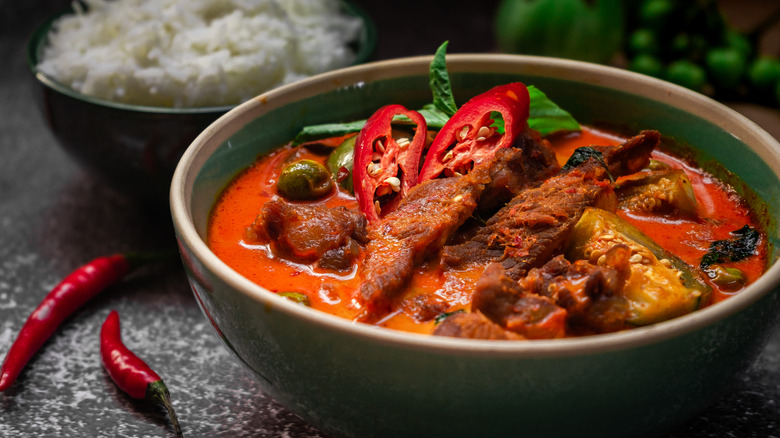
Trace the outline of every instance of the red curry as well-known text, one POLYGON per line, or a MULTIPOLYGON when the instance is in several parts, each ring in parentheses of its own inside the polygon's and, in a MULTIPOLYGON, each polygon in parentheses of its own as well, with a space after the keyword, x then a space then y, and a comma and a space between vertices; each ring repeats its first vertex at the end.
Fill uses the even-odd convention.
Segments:
MULTIPOLYGON (((484 265, 472 265, 470 269, 444 269, 440 255, 432 254, 413 267, 413 274, 390 311, 372 319, 363 318, 365 310, 359 296, 361 282, 360 267, 365 261, 365 247, 348 269, 335 270, 318 267, 314 264, 292 260, 274 253, 269 243, 259 243, 248 237, 247 230, 256 220, 258 214, 266 203, 279 197, 276 186, 283 164, 295 159, 310 159, 322 163, 328 158, 321 148, 294 147, 287 145, 261 157, 228 186, 214 207, 209 227, 208 244, 218 257, 242 275, 275 293, 293 292, 304 295, 312 308, 352 320, 359 320, 395 329, 423 333, 432 333, 440 320, 437 316, 453 314, 459 310, 469 311, 475 286, 485 269, 484 265)), ((754 214, 733 190, 693 164, 657 148, 652 154, 654 161, 673 169, 682 169, 690 181, 698 204, 697 216, 649 213, 618 207, 615 214, 641 230, 661 247, 677 256, 700 273, 697 267, 713 241, 732 239, 734 231, 747 225, 755 230, 759 228, 754 214)), ((740 282, 715 282, 711 275, 699 275, 713 291, 697 308, 722 300, 734 294, 761 275, 767 263, 766 239, 761 239, 753 254, 743 260, 720 264, 743 274, 740 282)), ((553 137, 550 142, 560 165, 564 165, 577 147, 592 145, 619 145, 627 139, 583 126, 582 132, 553 137)), ((303 202, 333 207, 342 206, 357 212, 358 206, 354 196, 339 186, 317 201, 303 202)), ((562 334, 568 336, 588 333, 572 331, 562 334)), ((539 336, 531 336, 526 333, 526 337, 550 337, 543 333, 539 336)), ((550 336, 561 336, 559 331, 550 336)))

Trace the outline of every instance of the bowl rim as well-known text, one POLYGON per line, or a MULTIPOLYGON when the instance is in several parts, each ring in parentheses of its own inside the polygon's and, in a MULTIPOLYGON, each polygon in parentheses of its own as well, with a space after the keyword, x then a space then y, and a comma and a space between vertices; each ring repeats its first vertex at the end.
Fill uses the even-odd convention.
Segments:
MULTIPOLYGON (((241 104, 192 107, 166 107, 119 102, 84 94, 60 82, 51 76, 38 70, 39 58, 55 21, 61 17, 75 12, 73 3, 82 3, 76 0, 67 6, 55 12, 34 28, 27 40, 25 51, 25 55, 28 68, 33 76, 46 87, 71 98, 104 107, 118 110, 139 112, 152 114, 169 115, 175 114, 186 115, 225 113, 241 104)), ((352 65, 368 62, 376 49, 377 31, 375 23, 362 7, 349 0, 339 0, 344 10, 361 19, 364 24, 363 28, 365 44, 360 46, 352 65)))
MULTIPOLYGON (((177 237, 189 248, 205 269, 214 273, 225 284, 251 299, 312 324, 348 335, 363 338, 377 344, 407 348, 423 351, 475 356, 538 358, 594 354, 655 344, 674 337, 683 336, 719 322, 741 311, 778 288, 780 281, 780 263, 774 263, 750 287, 723 301, 683 316, 652 325, 619 332, 572 338, 510 342, 502 340, 481 340, 452 338, 405 332, 356 322, 320 311, 313 311, 276 295, 239 274, 216 256, 199 236, 189 211, 188 196, 198 172, 207 159, 201 152, 206 146, 215 142, 219 144, 254 118, 250 113, 256 107, 279 101, 278 105, 284 105, 287 93, 304 89, 303 93, 314 93, 316 86, 328 91, 346 87, 353 83, 350 78, 363 78, 368 81, 398 76, 403 71, 416 73, 415 67, 428 66, 433 56, 417 56, 379 61, 331 71, 271 90, 236 107, 213 123, 197 137, 184 153, 173 176, 170 193, 170 208, 177 237), (236 128, 228 134, 223 132, 225 127, 236 128)), ((674 104, 683 108, 695 107, 707 110, 699 116, 717 123, 732 135, 742 134, 754 138, 753 150, 764 159, 771 156, 771 167, 780 175, 780 143, 756 124, 735 111, 705 96, 682 87, 654 78, 618 68, 578 61, 536 56, 497 54, 447 54, 449 71, 487 72, 519 65, 531 66, 535 75, 540 71, 558 71, 564 74, 557 77, 581 82, 595 77, 602 85, 641 96, 674 104)))

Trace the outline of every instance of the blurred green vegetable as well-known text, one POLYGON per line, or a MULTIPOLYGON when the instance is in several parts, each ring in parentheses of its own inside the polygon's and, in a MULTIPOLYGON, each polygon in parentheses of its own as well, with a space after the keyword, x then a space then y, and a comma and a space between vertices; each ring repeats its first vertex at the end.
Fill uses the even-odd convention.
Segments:
POLYGON ((748 70, 748 75, 751 87, 757 92, 762 93, 773 93, 775 85, 780 82, 780 61, 776 58, 768 56, 761 56, 754 61, 750 66, 748 70))
POLYGON ((677 84, 695 91, 702 91, 707 81, 706 74, 702 67, 686 59, 683 59, 672 62, 667 68, 665 74, 665 79, 673 83, 677 84))
POLYGON ((656 55, 659 51, 659 42, 655 31, 648 28, 640 28, 629 34, 628 49, 631 54, 647 54, 656 55))
POLYGON ((753 46, 748 37, 731 28, 727 28, 725 31, 725 42, 727 46, 737 51, 745 58, 751 56, 753 52, 753 46))
POLYGON ((707 54, 705 60, 708 72, 713 84, 724 89, 735 90, 740 83, 746 67, 746 62, 745 57, 741 51, 732 47, 711 49, 707 54))
POLYGON ((502 0, 497 9, 495 20, 495 29, 498 46, 503 52, 559 57, 601 63, 609 62, 617 53, 621 46, 623 35, 623 6, 621 0, 502 0))
POLYGON ((639 21, 642 25, 655 30, 661 30, 671 17, 671 16, 675 11, 675 5, 673 1, 667 0, 649 0, 642 3, 639 10, 639 21))
POLYGON ((743 100, 774 105, 780 103, 780 91, 775 98, 775 89, 780 90, 780 65, 757 53, 758 43, 762 36, 780 20, 780 8, 775 8, 750 30, 742 31, 731 26, 721 11, 717 0, 678 1, 674 0, 625 0, 626 37, 622 45, 627 68, 633 71, 665 79, 721 100, 743 100))
POLYGON ((628 66, 629 70, 651 76, 656 77, 660 77, 663 72, 663 65, 658 59, 658 58, 650 54, 641 54, 633 58, 628 66))

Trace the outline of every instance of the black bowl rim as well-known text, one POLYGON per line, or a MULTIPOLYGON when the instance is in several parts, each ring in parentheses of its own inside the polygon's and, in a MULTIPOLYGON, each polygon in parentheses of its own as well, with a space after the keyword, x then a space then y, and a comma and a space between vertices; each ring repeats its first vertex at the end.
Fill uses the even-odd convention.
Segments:
MULTIPOLYGON (((74 13, 74 6, 72 4, 52 14, 33 30, 27 42, 26 49, 26 58, 28 67, 35 78, 45 86, 57 92, 74 99, 109 108, 126 111, 141 112, 153 114, 176 114, 180 115, 207 114, 222 114, 241 104, 216 106, 192 107, 163 107, 147 105, 131 104, 104 99, 84 94, 69 87, 37 69, 39 55, 45 44, 54 22, 62 16, 74 13)), ((370 60, 376 47, 377 31, 375 23, 363 8, 347 0, 340 0, 345 10, 363 20, 366 44, 361 46, 352 65, 362 64, 370 60)))
MULTIPOLYGON (((687 335, 720 323, 754 304, 771 293, 780 293, 780 263, 775 262, 767 271, 744 291, 722 302, 670 320, 625 331, 581 337, 510 342, 499 340, 479 340, 441 337, 407 332, 362 324, 320 311, 315 312, 276 295, 236 272, 210 250, 197 231, 188 207, 188 194, 193 189, 187 184, 207 159, 201 151, 206 145, 224 137, 225 124, 244 124, 253 119, 252 107, 268 107, 272 102, 289 100, 286 94, 295 90, 305 93, 316 87, 326 89, 343 88, 354 80, 377 80, 388 77, 397 77, 399 69, 408 75, 417 73, 416 68, 430 65, 431 55, 378 61, 328 72, 271 90, 235 108, 214 122, 195 139, 180 160, 171 183, 170 205, 174 227, 179 240, 190 249, 203 266, 236 292, 310 324, 347 336, 369 339, 376 344, 427 352, 439 352, 469 356, 542 358, 579 356, 638 348, 687 335)), ((754 137, 762 150, 772 150, 773 168, 780 169, 780 142, 744 116, 704 95, 665 81, 618 68, 578 61, 536 56, 496 54, 448 54, 448 66, 458 71, 486 72, 490 65, 515 65, 529 62, 537 74, 543 70, 565 71, 564 79, 588 81, 597 76, 601 84, 644 97, 662 100, 668 104, 685 104, 707 109, 710 113, 708 120, 722 120, 724 129, 736 129, 741 133, 754 137), (639 91, 630 90, 631 85, 642 86, 639 91)))

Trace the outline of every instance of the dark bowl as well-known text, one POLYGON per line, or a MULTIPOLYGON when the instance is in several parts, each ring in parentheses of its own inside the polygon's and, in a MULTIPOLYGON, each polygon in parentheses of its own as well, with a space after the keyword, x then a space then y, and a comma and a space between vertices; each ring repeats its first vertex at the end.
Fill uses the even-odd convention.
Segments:
MULTIPOLYGON (((121 193, 137 199, 163 202, 167 200, 172 174, 183 152, 201 131, 235 106, 177 108, 148 106, 120 103, 85 95, 56 81, 36 68, 54 21, 61 16, 73 13, 74 7, 70 6, 49 18, 34 30, 27 43, 27 62, 34 79, 35 96, 49 128, 64 150, 87 170, 121 193)), ((371 19, 358 6, 345 2, 344 9, 350 13, 361 18, 364 23, 364 29, 355 45, 356 55, 355 65, 366 62, 373 53, 376 42, 376 29, 371 19)))
POLYGON ((215 255, 205 243, 211 207, 225 186, 260 154, 287 142, 306 124, 365 118, 382 105, 396 102, 415 109, 431 100, 428 78, 429 56, 366 64, 320 75, 270 92, 231 111, 205 130, 186 151, 174 176, 171 189, 171 210, 182 256, 196 300, 228 350, 257 378, 265 392, 295 413, 332 436, 367 437, 442 436, 615 437, 663 437, 711 404, 758 355, 776 324, 780 302, 777 221, 780 216, 780 143, 741 115, 701 95, 663 81, 609 67, 549 58, 486 54, 447 56, 447 63, 455 94, 465 99, 495 85, 519 80, 537 86, 586 125, 607 121, 639 130, 653 128, 678 142, 692 145, 703 160, 719 162, 754 191, 756 206, 766 213, 771 250, 768 271, 739 294, 683 317, 627 331, 576 338, 524 341, 489 341, 420 335, 357 323, 292 303, 242 276, 215 255))

